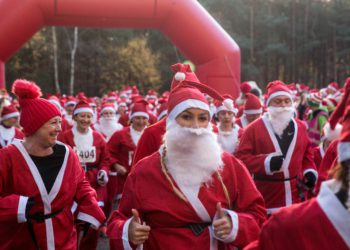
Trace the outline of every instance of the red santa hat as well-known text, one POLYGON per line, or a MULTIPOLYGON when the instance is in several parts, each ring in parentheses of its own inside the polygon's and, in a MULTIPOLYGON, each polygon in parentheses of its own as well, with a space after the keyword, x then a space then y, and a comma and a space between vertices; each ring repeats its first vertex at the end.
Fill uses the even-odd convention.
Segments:
POLYGON ((192 82, 199 83, 199 81, 197 77, 193 71, 192 73, 192 70, 189 64, 184 64, 178 63, 171 66, 172 71, 175 73, 173 77, 171 85, 171 89, 175 88, 178 84, 185 82, 192 82))
POLYGON ((350 78, 349 76, 346 80, 346 82, 344 88, 344 94, 340 102, 332 113, 329 119, 330 126, 333 130, 334 129, 339 120, 343 117, 344 112, 347 107, 350 106, 350 78))
POLYGON ((77 104, 77 100, 76 98, 72 96, 68 96, 66 99, 66 101, 64 105, 65 107, 73 105, 71 106, 75 106, 77 104))
POLYGON ((139 91, 136 85, 135 85, 133 86, 132 87, 132 93, 131 91, 132 95, 139 95, 139 91))
POLYGON ((245 96, 246 100, 244 107, 244 109, 243 113, 249 115, 257 114, 261 114, 263 111, 261 103, 258 97, 253 94, 249 93, 248 92, 245 96))
POLYGON ((158 109, 157 110, 157 119, 158 121, 164 117, 166 114, 167 116, 167 111, 168 103, 167 99, 161 98, 158 102, 160 105, 158 109))
POLYGON ((225 100, 218 92, 206 85, 200 83, 190 82, 183 82, 173 89, 170 94, 168 102, 168 113, 167 122, 174 121, 179 114, 185 110, 189 108, 196 108, 208 111, 210 115, 210 108, 207 99, 203 93, 210 95, 213 98, 219 101, 223 101, 223 104, 228 108, 232 107, 232 100, 225 100))
POLYGON ((87 100, 87 96, 86 95, 84 92, 79 92, 76 96, 76 97, 78 101, 87 100))
POLYGON ((250 84, 248 83, 250 82, 242 82, 240 86, 240 89, 243 94, 249 93, 250 92, 252 88, 250 84))
POLYGON ((148 102, 142 99, 143 100, 137 100, 139 101, 135 102, 132 108, 129 117, 130 117, 130 121, 133 117, 140 116, 144 117, 148 119, 149 119, 149 116, 147 108, 148 104, 148 102))
POLYGON ((337 82, 331 82, 327 87, 327 88, 332 90, 336 92, 337 90, 338 92, 339 86, 337 82))
POLYGON ((146 98, 149 99, 157 99, 157 93, 154 89, 150 89, 147 93, 147 94, 146 98))
POLYGON ((74 115, 85 112, 87 113, 91 113, 93 116, 93 110, 89 103, 85 101, 80 101, 75 107, 73 111, 73 115, 74 115))
POLYGON ((107 96, 107 100, 113 102, 117 101, 118 97, 118 95, 114 92, 109 92, 107 96))
POLYGON ((115 113, 116 111, 113 104, 108 102, 106 102, 102 104, 100 112, 100 115, 104 113, 106 111, 111 111, 115 113))
POLYGON ((347 107, 344 114, 343 126, 339 142, 338 147, 338 160, 339 162, 343 162, 349 160, 350 160, 350 105, 347 105, 347 107))
POLYGON ((52 95, 48 97, 48 101, 54 104, 55 105, 60 109, 62 107, 60 101, 58 97, 54 95, 52 95))
POLYGON ((95 99, 91 97, 92 98, 87 98, 87 102, 89 103, 91 107, 97 107, 97 105, 95 99))
POLYGON ((267 89, 267 98, 266 105, 268 106, 271 100, 276 97, 279 96, 288 96, 293 103, 293 99, 290 90, 286 84, 279 80, 277 80, 269 83, 268 82, 267 89))
POLYGON ((215 101, 216 110, 216 114, 217 114, 221 111, 228 111, 233 112, 235 116, 237 115, 238 111, 238 109, 234 107, 234 102, 232 96, 228 95, 223 95, 223 96, 225 99, 225 106, 224 103, 221 101, 215 101))
POLYGON ((1 113, 1 121, 3 121, 11 118, 18 117, 20 116, 19 112, 15 106, 16 105, 7 105, 9 106, 4 106, 1 113))
POLYGON ((54 117, 61 116, 60 110, 53 104, 47 100, 39 97, 42 95, 41 90, 35 83, 25 80, 20 79, 13 82, 12 92, 18 97, 21 108, 20 120, 20 124, 23 128, 24 136, 30 136, 32 135, 47 122, 54 117))

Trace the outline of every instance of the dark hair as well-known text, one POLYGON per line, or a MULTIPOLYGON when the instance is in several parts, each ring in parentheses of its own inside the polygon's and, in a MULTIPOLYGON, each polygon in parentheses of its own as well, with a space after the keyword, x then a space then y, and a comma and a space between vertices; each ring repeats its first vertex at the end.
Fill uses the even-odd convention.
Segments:
POLYGON ((253 87, 250 91, 250 93, 251 93, 259 98, 260 97, 260 93, 258 89, 254 88, 253 87))

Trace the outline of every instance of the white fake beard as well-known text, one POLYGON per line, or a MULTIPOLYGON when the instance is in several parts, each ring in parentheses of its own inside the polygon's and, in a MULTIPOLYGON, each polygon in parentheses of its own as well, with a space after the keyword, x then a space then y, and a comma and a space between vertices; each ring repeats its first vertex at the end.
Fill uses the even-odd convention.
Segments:
POLYGON ((210 123, 207 128, 183 128, 174 121, 167 124, 167 131, 164 136, 164 143, 167 149, 167 169, 179 186, 198 187, 203 183, 208 184, 210 183, 212 174, 223 166, 222 157, 222 150, 217 140, 217 135, 213 132, 210 123))
POLYGON ((289 107, 268 107, 267 109, 269 116, 268 116, 274 131, 277 135, 281 137, 284 131, 290 122, 294 115, 295 111, 295 110, 293 106, 289 107))
POLYGON ((117 121, 116 117, 107 118, 103 117, 101 117, 100 120, 100 128, 101 132, 109 138, 117 131, 122 129, 122 127, 117 121))

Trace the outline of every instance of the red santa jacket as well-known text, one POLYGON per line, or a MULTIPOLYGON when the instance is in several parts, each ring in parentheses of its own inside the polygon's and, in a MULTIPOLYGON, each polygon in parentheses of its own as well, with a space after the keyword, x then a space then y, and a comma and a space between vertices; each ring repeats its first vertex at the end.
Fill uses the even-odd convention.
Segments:
POLYGON ((314 162, 317 169, 318 171, 319 169, 321 164, 322 158, 323 158, 325 153, 323 149, 323 145, 322 144, 320 145, 311 149, 312 153, 314 162))
MULTIPOLYGON (((92 130, 93 140, 93 145, 95 148, 95 161, 90 163, 85 163, 88 170, 86 173, 86 177, 87 177, 90 183, 94 188, 99 187, 97 183, 97 174, 100 169, 105 170, 108 174, 110 165, 110 158, 109 153, 107 149, 107 145, 102 135, 96 131, 92 130)), ((73 132, 72 131, 73 128, 60 134, 58 140, 70 146, 74 149, 75 145, 73 132)))
POLYGON ((157 151, 160 147, 162 143, 163 135, 165 134, 166 128, 166 117, 152 125, 146 128, 141 136, 137 146, 134 154, 133 165, 134 165, 139 161, 145 157, 150 155, 157 151))
POLYGON ((346 250, 350 249, 350 214, 334 194, 335 192, 334 188, 340 185, 333 180, 322 184, 320 194, 316 197, 304 203, 298 204, 291 207, 282 209, 270 218, 263 227, 258 241, 249 246, 244 250, 281 250, 293 250, 297 249, 318 250, 320 249, 329 250, 335 249, 340 250, 346 250))
POLYGON ((5 140, 4 136, 3 138, 1 131, 0 134, 0 149, 12 143, 14 139, 23 139, 24 137, 24 135, 22 131, 15 127, 13 127, 9 130, 13 130, 11 131, 8 130, 10 129, 5 129, 7 133, 8 132, 13 133, 13 135, 11 139, 9 140, 5 140))
POLYGON ((73 215, 71 211, 73 201, 77 202, 80 210, 77 218, 90 223, 95 227, 99 227, 104 222, 105 217, 102 211, 97 204, 95 192, 85 178, 84 173, 80 165, 77 157, 72 149, 66 146, 65 159, 52 188, 48 194, 38 170, 28 153, 20 141, 15 141, 14 144, 0 150, 0 249, 21 249, 32 250, 36 249, 28 231, 28 227, 25 216, 25 210, 28 198, 35 196, 35 203, 30 214, 37 212, 48 214, 60 212, 51 218, 46 219, 44 223, 32 222, 35 235, 37 241, 40 249, 76 249, 76 234, 73 215))
POLYGON ((241 248, 257 238, 260 226, 265 220, 264 202, 260 194, 257 190, 248 172, 239 160, 225 152, 222 158, 225 166, 220 171, 223 182, 228 191, 228 201, 222 184, 215 173, 210 186, 201 185, 198 194, 188 198, 187 202, 179 198, 174 191, 172 186, 161 170, 160 153, 156 152, 140 161, 139 161, 127 179, 119 207, 113 214, 108 225, 108 233, 112 250, 121 249, 129 249, 130 245, 127 234, 131 216, 131 208, 137 209, 140 215, 141 220, 151 227, 149 238, 142 248, 155 250, 168 249, 178 250, 187 249, 199 250, 206 249, 215 249, 210 247, 216 245, 218 249, 231 249, 235 246, 241 248), (210 225, 216 213, 216 205, 219 201, 232 218, 233 230, 232 238, 228 239, 225 245, 223 241, 210 236, 212 228, 210 225), (197 236, 186 226, 190 223, 204 223, 208 223, 203 232, 197 236), (202 206, 202 210, 197 208, 202 206))
POLYGON ((254 178, 258 189, 262 194, 265 200, 267 209, 269 213, 273 212, 282 207, 287 206, 300 201, 297 184, 297 177, 301 178, 306 172, 310 171, 317 175, 317 172, 312 157, 310 142, 307 136, 307 131, 305 126, 301 121, 292 119, 295 130, 293 138, 288 150, 282 167, 280 171, 276 173, 270 173, 270 163, 271 157, 282 152, 267 116, 263 116, 252 123, 247 127, 241 139, 236 156, 243 161, 254 178))

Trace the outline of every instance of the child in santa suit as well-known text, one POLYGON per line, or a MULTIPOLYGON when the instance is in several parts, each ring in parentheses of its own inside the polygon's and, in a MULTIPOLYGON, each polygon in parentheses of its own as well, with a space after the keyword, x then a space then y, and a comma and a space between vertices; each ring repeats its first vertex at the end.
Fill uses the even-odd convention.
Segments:
MULTIPOLYGON (((86 177, 97 193, 99 204, 102 208, 104 205, 103 201, 104 193, 104 188, 108 181, 108 174, 110 162, 109 152, 106 147, 106 143, 102 135, 90 128, 93 116, 93 111, 89 104, 84 101, 80 101, 75 107, 73 114, 73 118, 76 124, 73 128, 60 134, 59 139, 62 142, 72 147, 76 153, 85 172, 86 177)), ((89 230, 87 235, 82 240, 80 244, 80 249, 96 249, 98 238, 98 231, 89 230)))
POLYGON ((1 114, 0 133, 0 149, 12 143, 14 139, 23 139, 24 137, 22 131, 18 129, 15 125, 17 124, 19 116, 20 115, 18 111, 14 105, 11 105, 3 107, 1 114))

